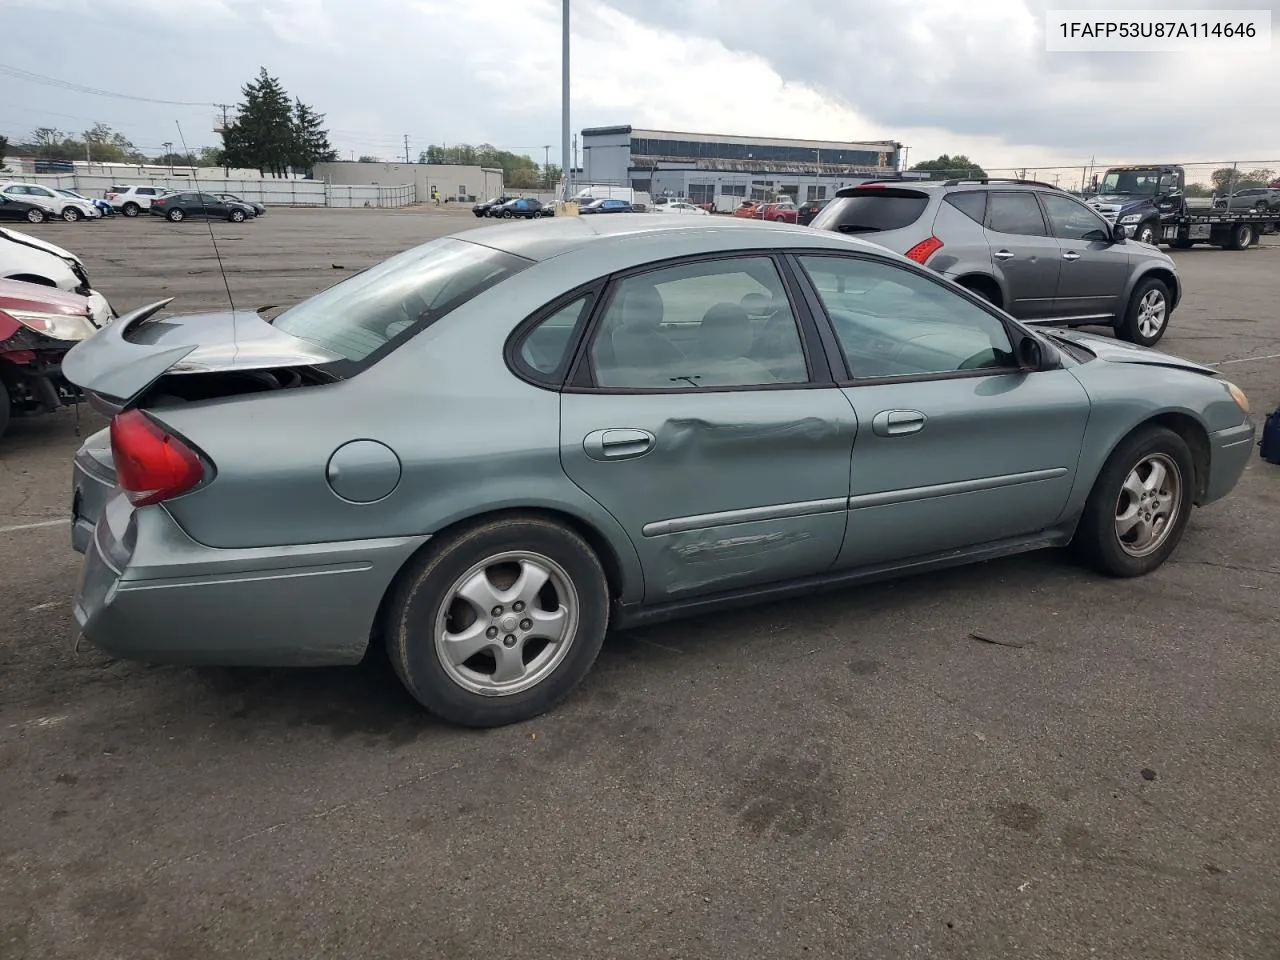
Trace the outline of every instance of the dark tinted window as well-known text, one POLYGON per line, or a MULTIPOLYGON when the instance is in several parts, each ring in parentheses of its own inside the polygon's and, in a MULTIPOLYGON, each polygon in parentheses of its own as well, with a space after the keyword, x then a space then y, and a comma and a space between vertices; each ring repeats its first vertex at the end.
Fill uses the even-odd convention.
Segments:
POLYGON ((987 196, 985 191, 962 191, 947 195, 945 201, 979 224, 984 222, 987 203, 987 196))
POLYGON ((1040 208, 1034 195, 1029 192, 992 192, 989 197, 988 203, 987 226, 994 231, 1007 234, 1047 236, 1048 234, 1040 208))
POLYGON ((861 191, 850 196, 836 197, 815 218, 812 227, 846 233, 862 233, 894 230, 908 226, 920 218, 928 204, 928 195, 918 191, 880 188, 861 191))
POLYGON ((1067 196, 1045 193, 1042 197, 1054 235, 1060 238, 1093 241, 1102 241, 1108 238, 1109 232, 1106 223, 1085 205, 1067 196))

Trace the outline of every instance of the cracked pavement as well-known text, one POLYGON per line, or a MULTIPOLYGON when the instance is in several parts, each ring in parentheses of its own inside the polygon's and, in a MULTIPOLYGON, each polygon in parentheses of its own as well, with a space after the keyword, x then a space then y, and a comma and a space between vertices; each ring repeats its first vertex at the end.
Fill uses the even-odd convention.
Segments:
MULTIPOLYGON (((580 692, 555 713, 525 725, 477 734, 440 725, 417 709, 379 656, 353 669, 191 670, 116 662, 89 648, 74 654, 70 602, 79 566, 64 523, 76 429, 71 412, 19 423, 0 445, 0 540, 6 561, 0 607, 0 959, 496 958, 853 957, 1041 958, 1114 957, 1274 960, 1280 947, 1280 673, 1275 652, 1280 630, 1280 469, 1254 458, 1234 495, 1196 513, 1174 561, 1142 581, 1106 581, 1049 552, 611 636, 580 692), (975 641, 970 631, 1021 647, 975 641)), ((421 239, 476 225, 467 211, 279 211, 254 224, 214 226, 239 304, 287 303, 421 239)), ((1259 417, 1280 402, 1280 358, 1280 331, 1274 300, 1280 248, 1273 239, 1242 254, 1206 248, 1174 253, 1189 291, 1161 348, 1220 368, 1247 392, 1259 417)), ((224 306, 205 225, 141 220, 41 227, 40 234, 85 255, 93 278, 121 310, 171 294, 182 312, 224 306)), ((103 423, 83 409, 84 432, 103 423)))

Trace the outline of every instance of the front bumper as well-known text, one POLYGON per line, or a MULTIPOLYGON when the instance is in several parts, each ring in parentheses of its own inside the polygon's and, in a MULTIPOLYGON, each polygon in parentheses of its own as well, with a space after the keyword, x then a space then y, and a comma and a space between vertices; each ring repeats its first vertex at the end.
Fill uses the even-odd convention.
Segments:
POLYGON ((1222 498, 1232 491, 1238 482, 1255 450, 1256 426, 1250 418, 1242 424, 1212 433, 1210 437, 1210 466, 1204 495, 1198 503, 1203 505, 1222 498))
POLYGON ((429 538, 421 536, 260 548, 214 549, 193 541, 160 505, 134 510, 122 494, 112 494, 87 546, 73 612, 87 640, 116 657, 160 663, 232 666, 293 666, 353 664, 363 657, 385 592, 407 559, 429 538))
POLYGON ((95 290, 91 289, 86 298, 89 302, 90 314, 96 325, 101 328, 109 323, 116 317, 116 313, 105 296, 95 290))

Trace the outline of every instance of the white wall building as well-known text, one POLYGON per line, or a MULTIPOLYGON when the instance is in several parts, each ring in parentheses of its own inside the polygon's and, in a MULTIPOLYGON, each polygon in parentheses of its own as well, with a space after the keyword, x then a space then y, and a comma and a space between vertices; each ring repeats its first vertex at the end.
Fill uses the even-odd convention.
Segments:
POLYGON ((316 164, 314 176, 331 184, 375 184, 385 186, 415 185, 418 202, 430 203, 433 189, 438 190, 442 200, 446 198, 455 202, 472 202, 498 196, 504 191, 503 174, 502 169, 464 165, 378 162, 335 161, 316 164))

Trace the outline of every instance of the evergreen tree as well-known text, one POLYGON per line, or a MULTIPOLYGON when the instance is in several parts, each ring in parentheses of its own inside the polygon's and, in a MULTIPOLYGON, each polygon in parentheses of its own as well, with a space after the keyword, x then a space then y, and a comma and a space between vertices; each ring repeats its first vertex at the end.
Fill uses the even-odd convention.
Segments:
POLYGON ((236 119, 223 134, 224 147, 228 160, 233 165, 257 168, 262 175, 286 176, 295 152, 296 135, 291 101, 278 79, 271 76, 263 66, 255 80, 248 83, 242 88, 243 99, 236 119))
POLYGON ((328 141, 327 132, 323 127, 324 115, 317 112, 300 100, 295 98, 294 117, 294 150, 291 164, 294 170, 310 176, 316 163, 336 160, 337 155, 328 141))

